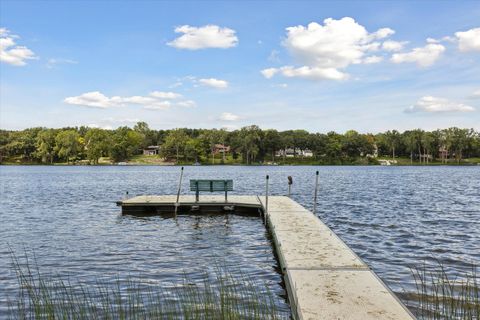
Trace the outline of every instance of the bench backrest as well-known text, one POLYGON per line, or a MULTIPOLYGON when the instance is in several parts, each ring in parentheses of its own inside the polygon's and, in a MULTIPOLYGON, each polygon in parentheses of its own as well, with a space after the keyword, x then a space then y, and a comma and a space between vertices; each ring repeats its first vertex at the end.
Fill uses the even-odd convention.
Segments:
POLYGON ((233 191, 233 180, 190 180, 190 191, 208 191, 212 192, 217 191, 233 191))

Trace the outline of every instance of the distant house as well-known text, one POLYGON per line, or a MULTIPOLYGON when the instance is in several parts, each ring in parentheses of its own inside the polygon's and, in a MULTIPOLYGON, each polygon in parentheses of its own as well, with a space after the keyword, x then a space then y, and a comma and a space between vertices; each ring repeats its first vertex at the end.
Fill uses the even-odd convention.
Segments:
POLYGON ((158 155, 159 153, 160 147, 158 146, 148 146, 147 148, 143 149, 143 154, 146 155, 158 155))
POLYGON ((289 148, 286 149, 278 150, 275 155, 278 157, 293 157, 297 156, 302 157, 313 157, 313 153, 311 150, 307 149, 304 150, 289 148))
POLYGON ((439 150, 439 158, 442 159, 448 159, 449 154, 447 149, 444 147, 440 147, 439 150))
POLYGON ((225 153, 229 153, 231 149, 230 146, 228 146, 221 144, 215 144, 213 151, 214 154, 218 154, 221 153, 221 154, 225 153))

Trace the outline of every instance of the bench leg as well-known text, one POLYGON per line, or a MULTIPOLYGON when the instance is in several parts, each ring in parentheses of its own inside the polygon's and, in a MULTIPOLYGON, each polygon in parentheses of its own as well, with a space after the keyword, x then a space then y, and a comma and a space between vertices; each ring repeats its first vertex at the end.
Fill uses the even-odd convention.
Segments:
POLYGON ((196 193, 196 202, 200 201, 199 200, 199 191, 197 188, 196 193))
POLYGON ((227 195, 227 190, 225 190, 225 202, 228 202, 227 195))

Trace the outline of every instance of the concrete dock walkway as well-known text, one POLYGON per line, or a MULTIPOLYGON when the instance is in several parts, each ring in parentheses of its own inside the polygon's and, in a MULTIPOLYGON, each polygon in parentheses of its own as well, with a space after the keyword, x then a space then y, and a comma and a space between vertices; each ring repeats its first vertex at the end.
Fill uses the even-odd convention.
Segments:
MULTIPOLYGON (((411 313, 376 275, 334 232, 312 213, 290 198, 282 196, 269 196, 268 201, 268 211, 265 212, 265 197, 247 196, 235 196, 231 195, 227 204, 223 196, 201 196, 199 202, 195 202, 195 196, 181 196, 179 201, 183 207, 220 206, 231 205, 238 207, 256 208, 259 213, 263 212, 274 240, 274 246, 283 274, 294 319, 396 319, 414 319, 411 313)), ((141 196, 118 202, 124 213, 135 208, 157 207, 172 208, 175 204, 176 196, 141 196)))
POLYGON ((268 201, 267 221, 274 238, 275 246, 285 278, 289 299, 295 319, 414 319, 411 313, 376 275, 331 229, 304 207, 287 197, 271 196, 268 201))

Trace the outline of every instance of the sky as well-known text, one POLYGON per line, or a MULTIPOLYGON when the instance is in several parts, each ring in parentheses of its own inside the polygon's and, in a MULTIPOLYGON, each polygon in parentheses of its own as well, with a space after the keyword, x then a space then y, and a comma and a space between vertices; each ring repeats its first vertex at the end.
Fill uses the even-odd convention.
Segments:
POLYGON ((153 129, 190 128, 224 128, 232 130, 251 124, 280 130, 303 129, 313 132, 343 132, 350 130, 375 133, 391 129, 404 130, 418 128, 429 130, 454 126, 480 130, 480 1, 333 1, 233 1, 189 2, 147 1, 15 1, 1 0, 0 5, 0 129, 19 129, 40 126, 56 128, 85 125, 102 128, 132 126, 139 121, 145 121, 153 129))

